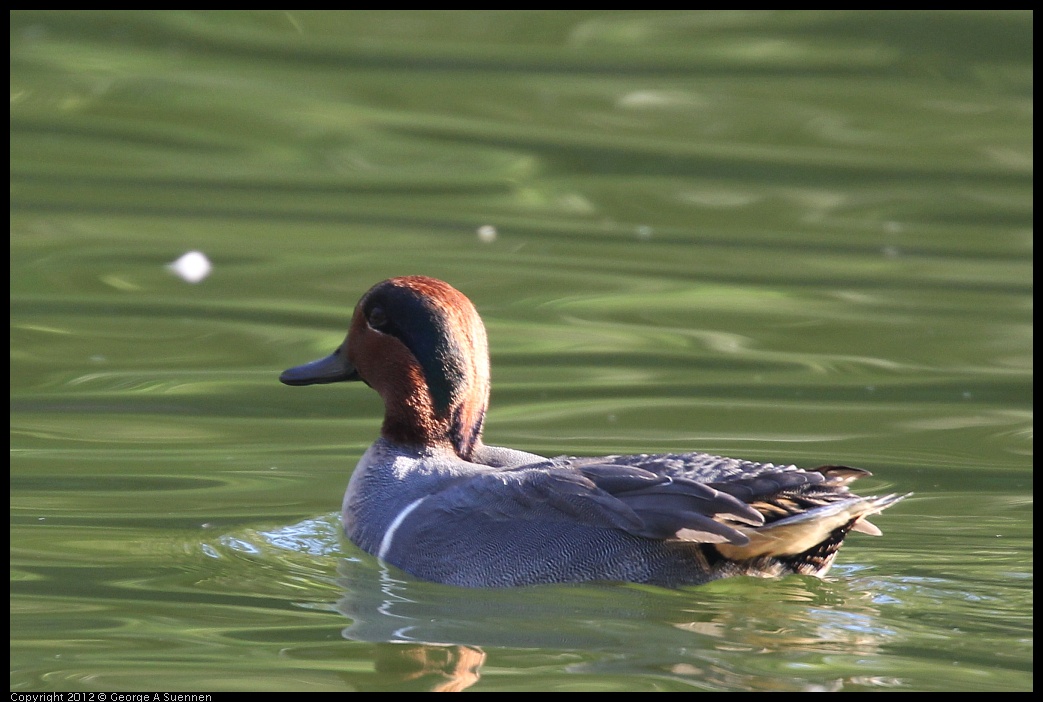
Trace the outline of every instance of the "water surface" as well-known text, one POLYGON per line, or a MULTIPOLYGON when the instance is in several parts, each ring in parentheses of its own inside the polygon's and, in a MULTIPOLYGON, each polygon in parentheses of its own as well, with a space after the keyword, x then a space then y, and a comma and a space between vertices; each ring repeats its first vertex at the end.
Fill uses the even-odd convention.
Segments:
POLYGON ((11 688, 18 691, 235 690, 1024 690, 1032 688, 1032 15, 1027 13, 297 12, 14 12, 11 17, 11 688), (476 592, 423 583, 383 566, 340 537, 337 512, 352 466, 379 429, 380 399, 362 385, 287 389, 276 381, 279 370, 329 352, 341 341, 356 298, 385 276, 421 273, 447 279, 475 301, 490 331, 494 387, 486 440, 548 455, 695 450, 802 465, 854 464, 874 472, 860 491, 917 493, 879 518, 883 538, 851 537, 828 579, 735 580, 676 591, 612 583, 476 592), (205 252, 215 266, 204 282, 187 284, 166 265, 193 248, 205 252))

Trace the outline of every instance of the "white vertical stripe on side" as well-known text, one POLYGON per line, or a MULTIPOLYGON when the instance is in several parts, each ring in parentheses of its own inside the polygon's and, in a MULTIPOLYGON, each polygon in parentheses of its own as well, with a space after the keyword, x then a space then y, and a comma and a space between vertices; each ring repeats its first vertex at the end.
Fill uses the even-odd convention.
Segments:
POLYGON ((426 496, 414 501, 401 511, 390 524, 381 542, 377 557, 383 561, 387 553, 390 550, 395 533, 407 516, 427 498, 426 496))

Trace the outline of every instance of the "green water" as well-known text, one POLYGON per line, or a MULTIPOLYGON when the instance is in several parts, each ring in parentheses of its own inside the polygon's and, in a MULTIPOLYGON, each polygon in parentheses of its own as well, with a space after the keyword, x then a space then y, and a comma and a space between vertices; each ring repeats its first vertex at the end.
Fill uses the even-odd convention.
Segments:
POLYGON ((1032 225, 1033 15, 1020 12, 373 12, 16 12, 11 13, 11 684, 12 691, 245 690, 1027 690, 1032 688, 1032 225), (917 493, 876 520, 884 537, 851 536, 828 579, 735 580, 680 591, 607 584, 474 592, 417 582, 363 554, 339 536, 337 512, 352 466, 379 429, 380 399, 362 385, 288 389, 276 381, 280 370, 329 352, 341 341, 356 298, 381 278, 417 272, 446 279, 476 302, 490 333, 494 387, 486 440, 544 454, 701 450, 772 462, 856 464, 874 472, 859 491, 917 493), (213 260, 212 275, 193 286, 165 266, 196 248, 213 260))

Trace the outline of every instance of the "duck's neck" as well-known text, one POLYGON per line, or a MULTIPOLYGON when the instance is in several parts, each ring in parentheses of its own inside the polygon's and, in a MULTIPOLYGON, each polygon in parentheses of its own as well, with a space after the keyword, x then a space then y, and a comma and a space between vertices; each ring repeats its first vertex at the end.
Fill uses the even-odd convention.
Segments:
POLYGON ((428 393, 418 393, 406 398, 384 398, 386 409, 381 433, 384 438, 393 443, 421 448, 447 448, 463 459, 470 460, 473 452, 480 443, 487 405, 488 390, 486 386, 483 391, 462 393, 463 399, 455 398, 443 412, 437 411, 428 393))

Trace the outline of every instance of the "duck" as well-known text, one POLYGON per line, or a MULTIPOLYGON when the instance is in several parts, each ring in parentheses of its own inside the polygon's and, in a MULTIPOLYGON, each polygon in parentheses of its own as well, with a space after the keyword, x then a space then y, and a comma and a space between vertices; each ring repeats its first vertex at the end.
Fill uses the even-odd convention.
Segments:
POLYGON ((829 570, 845 537, 852 531, 879 537, 881 531, 868 520, 907 495, 858 496, 848 490, 850 483, 870 472, 837 464, 808 469, 724 457, 698 452, 550 458, 523 450, 484 444, 483 433, 490 393, 490 364, 486 329, 473 303, 452 285, 432 277, 413 275, 386 279, 366 291, 355 306, 345 341, 329 356, 283 371, 279 381, 292 387, 360 380, 381 395, 385 409, 380 435, 360 459, 349 480, 341 511, 344 533, 358 548, 417 579, 462 587, 485 588, 600 581, 639 583, 675 588, 737 576, 774 577, 795 574, 822 577, 829 570))

